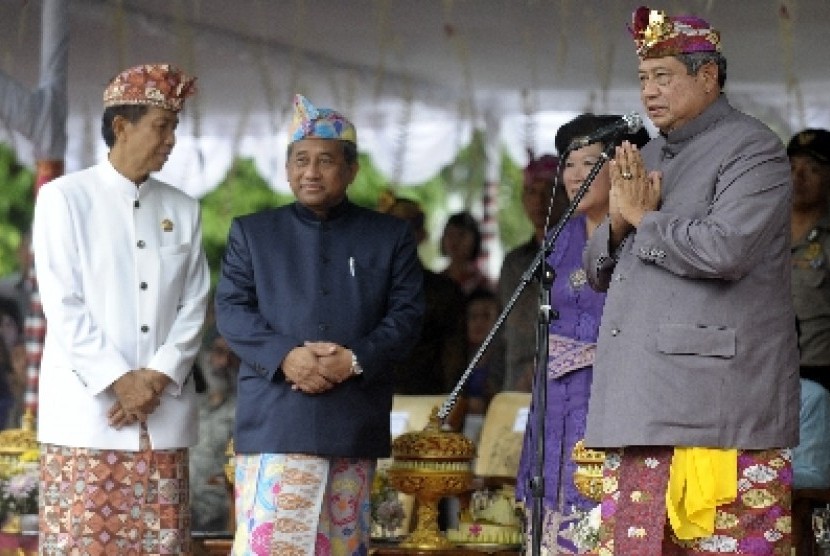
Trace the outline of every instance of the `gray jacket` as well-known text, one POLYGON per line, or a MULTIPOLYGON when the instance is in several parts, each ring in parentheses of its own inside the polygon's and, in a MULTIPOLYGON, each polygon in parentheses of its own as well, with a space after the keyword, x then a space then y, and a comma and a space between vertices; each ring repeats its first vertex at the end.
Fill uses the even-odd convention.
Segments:
POLYGON ((609 253, 609 222, 599 227, 586 248, 584 261, 593 287, 608 292, 600 330, 586 434, 587 445, 597 447, 644 445, 727 447, 759 449, 797 445, 799 400, 798 363, 795 320, 790 291, 790 167, 781 141, 760 122, 732 108, 723 96, 697 118, 665 137, 654 138, 642 151, 647 169, 663 172, 661 208, 646 215, 637 230, 629 235, 614 254, 609 253))

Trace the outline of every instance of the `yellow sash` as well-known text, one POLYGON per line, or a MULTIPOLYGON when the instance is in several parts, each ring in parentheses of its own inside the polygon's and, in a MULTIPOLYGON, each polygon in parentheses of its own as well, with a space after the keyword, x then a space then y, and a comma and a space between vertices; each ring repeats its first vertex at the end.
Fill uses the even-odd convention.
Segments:
POLYGON ((666 495, 666 504, 669 520, 678 539, 685 540, 710 536, 714 531, 715 510, 717 506, 734 501, 737 494, 737 449, 717 449, 694 447, 679 447, 674 450, 666 495))

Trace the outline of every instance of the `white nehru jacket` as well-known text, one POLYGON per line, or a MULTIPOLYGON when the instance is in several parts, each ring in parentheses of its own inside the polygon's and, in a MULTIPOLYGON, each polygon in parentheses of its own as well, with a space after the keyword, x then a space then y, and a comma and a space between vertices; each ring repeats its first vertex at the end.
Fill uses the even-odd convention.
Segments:
POLYGON ((202 246, 199 204, 183 192, 151 178, 138 187, 116 171, 108 161, 97 166, 58 178, 42 187, 36 203, 33 239, 37 277, 47 325, 39 388, 38 440, 67 446, 136 450, 139 446, 138 424, 116 430, 108 425, 107 412, 116 400, 111 384, 127 371, 146 367, 162 372, 173 380, 163 394, 160 406, 148 417, 147 426, 154 449, 185 447, 196 443, 197 427, 194 382, 190 374, 199 346, 209 287, 209 274, 202 246))

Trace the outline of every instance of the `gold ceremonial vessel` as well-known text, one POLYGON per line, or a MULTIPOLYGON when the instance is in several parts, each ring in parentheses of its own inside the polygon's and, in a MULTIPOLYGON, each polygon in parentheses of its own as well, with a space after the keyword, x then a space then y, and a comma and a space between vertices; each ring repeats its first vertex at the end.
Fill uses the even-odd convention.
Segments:
POLYGON ((20 458, 25 452, 38 451, 39 447, 36 436, 34 415, 29 411, 26 411, 22 418, 22 424, 20 429, 8 429, 0 431, 0 474, 5 474, 20 464, 20 458))
POLYGON ((587 498, 600 502, 602 495, 602 480, 605 455, 603 451, 589 449, 584 447, 584 439, 580 439, 575 445, 572 451, 571 457, 577 468, 574 473, 573 480, 578 491, 587 498))
POLYGON ((223 467, 226 480, 229 485, 233 485, 235 478, 235 451, 233 438, 231 438, 226 446, 225 455, 227 459, 223 467))
MULTIPOLYGON (((35 421, 33 413, 28 410, 23 415, 21 429, 8 429, 0 431, 0 477, 8 478, 27 469, 38 469, 39 445, 36 438, 35 421)), ((23 532, 24 526, 21 515, 13 512, 5 516, 4 523, 0 524, 2 532, 16 535, 23 532)), ((24 555, 36 554, 36 552, 25 551, 21 548, 16 548, 14 554, 24 555)), ((0 555, 6 554, 8 549, 0 549, 0 555)), ((36 531, 36 520, 34 524, 36 531)))
POLYGON ((437 521, 438 512, 437 505, 441 498, 466 492, 470 489, 473 480, 472 465, 476 450, 473 442, 462 434, 443 430, 437 408, 435 408, 426 427, 421 431, 414 431, 400 435, 393 441, 392 448, 393 461, 387 472, 389 483, 400 492, 414 496, 417 502, 417 526, 399 545, 404 548, 425 549, 447 549, 455 546, 440 532, 437 521))

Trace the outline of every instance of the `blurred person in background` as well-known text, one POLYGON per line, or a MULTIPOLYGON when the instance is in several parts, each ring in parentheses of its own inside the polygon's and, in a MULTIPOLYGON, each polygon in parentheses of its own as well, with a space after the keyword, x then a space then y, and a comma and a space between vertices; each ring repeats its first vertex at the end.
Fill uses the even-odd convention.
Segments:
POLYGON ((227 451, 232 435, 237 401, 236 386, 240 362, 238 357, 231 351, 225 339, 214 333, 208 340, 208 356, 204 366, 208 391, 199 398, 199 442, 190 450, 190 470, 192 530, 197 531, 229 531, 229 520, 230 496, 224 467, 229 461, 227 451))
MULTIPOLYGON (((395 394, 420 395, 447 394, 453 389, 466 366, 468 358, 464 316, 465 296, 456 283, 445 275, 431 271, 421 263, 425 301, 425 314, 418 341, 406 357, 393 363, 395 374, 395 394)), ((408 222, 419 245, 426 241, 425 215, 418 203, 409 199, 395 198, 380 210, 408 222)))
POLYGON ((830 131, 823 129, 806 129, 794 135, 790 140, 787 147, 793 182, 791 231, 792 281, 792 294, 794 307, 799 323, 800 370, 801 377, 817 383, 830 390, 830 131))
MULTIPOLYGON (((473 440, 478 439, 483 420, 492 397, 502 390, 504 378, 504 348, 501 331, 495 335, 465 383, 461 395, 461 401, 465 408, 465 422, 464 433, 473 440)), ((473 290, 467 299, 466 312, 467 347, 470 359, 478 352, 494 325, 501 311, 501 306, 495 292, 484 289, 473 290)))
MULTIPOLYGON (((523 172, 522 193, 521 197, 523 209, 533 227, 533 234, 526 242, 507 253, 503 260, 498 281, 498 295, 501 305, 505 307, 538 253, 547 230, 557 224, 568 205, 568 200, 564 188, 555 184, 559 158, 551 154, 544 154, 535 159, 531 151, 529 161, 523 172)), ((503 331, 505 350, 505 372, 503 390, 530 392, 534 371, 537 348, 536 337, 540 306, 538 272, 536 272, 515 303, 504 324, 503 331)))
POLYGON ((0 428, 19 428, 21 424, 25 386, 25 369, 26 365, 25 348, 23 341, 23 322, 16 299, 0 297, 0 335, 2 339, 0 346, 2 350, 0 354, 0 428))
POLYGON ((440 243, 442 255, 448 258, 449 262, 442 274, 453 280, 461 289, 465 296, 478 288, 493 289, 492 285, 480 269, 478 262, 482 248, 482 236, 478 222, 472 214, 466 211, 462 211, 449 216, 444 228, 440 243))

